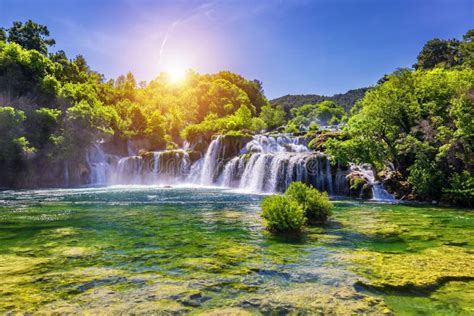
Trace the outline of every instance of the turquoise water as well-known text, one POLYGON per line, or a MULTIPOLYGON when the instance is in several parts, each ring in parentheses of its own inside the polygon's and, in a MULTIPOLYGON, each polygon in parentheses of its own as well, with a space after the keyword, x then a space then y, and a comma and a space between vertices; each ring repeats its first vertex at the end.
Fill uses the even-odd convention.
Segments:
POLYGON ((472 211, 430 207, 363 203, 351 200, 335 201, 334 215, 325 227, 309 228, 300 236, 274 237, 264 230, 259 207, 262 196, 209 188, 112 187, 101 188, 0 192, 0 276, 3 284, 0 290, 0 312, 16 311, 29 312, 146 312, 240 314, 294 313, 298 312, 340 314, 360 313, 377 314, 394 312, 398 314, 472 314, 473 285, 474 215, 472 211))

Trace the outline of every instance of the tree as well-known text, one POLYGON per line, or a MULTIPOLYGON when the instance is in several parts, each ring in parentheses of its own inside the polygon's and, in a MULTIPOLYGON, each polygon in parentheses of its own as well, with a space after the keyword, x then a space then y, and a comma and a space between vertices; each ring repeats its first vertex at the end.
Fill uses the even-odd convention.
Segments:
POLYGON ((472 94, 474 87, 474 69, 461 67, 452 69, 437 68, 430 70, 420 70, 416 71, 400 70, 389 76, 387 81, 368 92, 360 102, 361 109, 350 118, 344 132, 348 136, 346 140, 331 140, 326 144, 327 152, 341 162, 370 163, 380 169, 388 162, 393 163, 394 167, 407 179, 415 194, 421 199, 438 199, 441 195, 442 189, 449 186, 448 180, 453 173, 460 173, 466 170, 472 173, 474 146, 472 140, 474 129, 473 119, 474 109, 472 94))
POLYGON ((51 142, 50 136, 58 129, 59 125, 59 118, 61 114, 61 111, 57 109, 41 108, 34 110, 30 112, 26 118, 25 124, 25 128, 27 137, 35 148, 41 149, 51 142))
POLYGON ((14 22, 12 27, 8 29, 8 41, 16 43, 29 50, 33 49, 39 52, 44 55, 47 55, 48 51, 48 47, 56 44, 55 40, 49 37, 50 34, 47 26, 42 25, 36 23, 29 19, 26 23, 18 22, 14 22))
POLYGON ((5 42, 7 38, 7 36, 4 28, 2 27, 0 27, 0 41, 5 42))
POLYGON ((284 124, 285 118, 286 113, 285 112, 280 106, 274 107, 268 104, 264 105, 261 109, 260 115, 259 117, 264 121, 268 128, 273 129, 281 126, 284 124))
POLYGON ((141 109, 137 104, 133 104, 131 108, 128 111, 128 116, 130 120, 130 124, 128 129, 131 136, 143 136, 145 131, 147 127, 147 120, 141 109))
POLYGON ((11 186, 15 180, 15 176, 22 167, 22 153, 34 152, 34 149, 29 147, 29 142, 24 136, 23 123, 26 117, 23 111, 14 109, 13 107, 8 106, 4 107, 0 107, 0 171, 0 186, 11 186))
POLYGON ((27 96, 35 101, 45 102, 50 101, 59 88, 55 78, 56 64, 46 57, 35 50, 26 50, 16 43, 0 44, 0 90, 8 96, 12 100, 20 97, 27 96))
POLYGON ((468 67, 474 68, 474 29, 469 29, 463 37, 463 42, 462 42, 460 47, 460 51, 463 56, 463 63, 468 67))
POLYGON ((104 106, 97 102, 93 102, 82 100, 66 110, 62 134, 58 137, 57 148, 58 152, 53 157, 55 161, 63 161, 64 159, 77 160, 85 151, 90 145, 95 143, 99 140, 103 140, 110 136, 114 133, 113 127, 118 116, 112 107, 104 106))
POLYGON ((164 148, 166 143, 165 138, 166 135, 164 125, 164 119, 159 111, 155 111, 149 118, 147 124, 146 132, 146 136, 150 139, 151 145, 155 150, 164 148))
POLYGON ((412 66, 416 69, 431 69, 437 66, 441 66, 447 68, 463 65, 473 68, 474 64, 474 45, 473 41, 474 37, 474 29, 470 29, 466 33, 461 41, 455 39, 447 40, 434 39, 427 42, 417 57, 417 63, 412 66))

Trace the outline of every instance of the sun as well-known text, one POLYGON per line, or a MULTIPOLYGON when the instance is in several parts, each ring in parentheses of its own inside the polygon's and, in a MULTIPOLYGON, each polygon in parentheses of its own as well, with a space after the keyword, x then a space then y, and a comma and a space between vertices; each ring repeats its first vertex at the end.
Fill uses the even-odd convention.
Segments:
POLYGON ((170 81, 174 83, 178 83, 184 80, 186 76, 186 69, 183 67, 177 67, 167 71, 168 72, 170 81))
POLYGON ((187 70, 185 63, 180 62, 176 62, 174 63, 170 63, 165 67, 165 71, 168 75, 168 78, 171 83, 179 83, 183 81, 186 78, 187 70))

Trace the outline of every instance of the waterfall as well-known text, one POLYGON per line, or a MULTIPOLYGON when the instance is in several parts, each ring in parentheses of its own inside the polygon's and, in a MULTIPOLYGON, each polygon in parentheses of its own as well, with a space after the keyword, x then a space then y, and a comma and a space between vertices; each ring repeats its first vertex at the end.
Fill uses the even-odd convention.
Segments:
POLYGON ((355 173, 360 175, 362 177, 367 180, 367 182, 371 185, 373 198, 371 199, 378 201, 394 201, 395 199, 389 192, 385 190, 380 182, 376 180, 374 172, 370 165, 364 164, 359 165, 351 164, 350 167, 350 173, 353 174, 355 173))
POLYGON ((240 188, 248 190, 254 192, 260 192, 264 191, 264 180, 268 172, 266 172, 269 165, 269 161, 273 158, 270 154, 254 154, 245 168, 240 183, 240 188))
POLYGON ((202 166, 199 183, 203 185, 213 185, 216 174, 216 169, 218 165, 218 154, 221 149, 221 140, 222 136, 220 134, 211 142, 205 155, 202 166))
POLYGON ((333 177, 330 165, 329 159, 325 156, 321 154, 310 152, 303 137, 292 137, 285 135, 268 136, 262 135, 255 135, 252 140, 247 143, 241 151, 241 155, 233 158, 225 164, 219 184, 223 186, 234 187, 253 192, 283 192, 293 181, 301 181, 315 186, 321 190, 326 190, 332 194, 333 192, 333 177))
POLYGON ((241 164, 241 158, 239 157, 233 157, 225 166, 222 175, 222 180, 220 184, 226 187, 230 187, 234 186, 234 181, 236 176, 239 171, 239 167, 241 164))
POLYGON ((334 190, 334 194, 341 195, 346 195, 349 193, 347 180, 347 176, 348 172, 344 171, 339 168, 338 167, 337 173, 336 171, 334 190))
POLYGON ((302 137, 293 137, 285 135, 275 136, 257 135, 244 147, 244 152, 261 152, 265 153, 278 152, 308 152, 309 150, 306 145, 306 140, 302 137))
POLYGON ((121 158, 118 162, 114 174, 112 184, 171 184, 184 182, 190 171, 191 163, 189 155, 186 151, 180 150, 173 150, 171 151, 162 151, 150 152, 143 156, 133 156, 121 158))
POLYGON ((365 178, 372 188, 374 200, 393 200, 393 198, 375 178, 373 171, 369 166, 351 165, 349 169, 333 168, 330 160, 324 153, 311 151, 308 147, 306 138, 281 134, 277 135, 256 135, 252 137, 241 137, 217 136, 210 143, 203 157, 199 158, 199 153, 188 149, 195 146, 184 142, 185 149, 147 152, 137 155, 138 142, 128 142, 128 149, 132 155, 119 158, 104 154, 99 145, 92 146, 87 153, 86 158, 91 171, 90 184, 168 184, 191 183, 201 185, 212 185, 238 189, 258 193, 284 192, 292 182, 300 181, 332 195, 346 195, 350 193, 348 183, 349 175, 356 173, 365 178), (189 153, 193 153, 192 160, 189 153))
POLYGON ((102 149, 99 144, 95 144, 88 149, 86 153, 86 161, 90 169, 90 175, 89 184, 96 185, 103 185, 107 184, 107 174, 109 170, 110 165, 107 161, 106 155, 102 149))
POLYGON ((66 162, 65 161, 64 168, 64 180, 66 187, 68 187, 70 182, 69 169, 69 164, 66 162))

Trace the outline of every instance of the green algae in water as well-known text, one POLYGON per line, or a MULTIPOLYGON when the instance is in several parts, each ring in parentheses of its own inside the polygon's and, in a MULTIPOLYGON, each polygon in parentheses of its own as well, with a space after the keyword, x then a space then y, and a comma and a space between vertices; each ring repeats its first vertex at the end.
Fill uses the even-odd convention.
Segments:
POLYGON ((186 188, 164 189, 145 187, 1 192, 0 197, 0 312, 65 312, 118 313, 122 312, 236 314, 296 313, 349 314, 353 313, 380 314, 393 312, 404 314, 472 314, 474 233, 474 215, 468 211, 397 205, 367 204, 349 201, 337 202, 333 217, 326 227, 307 228, 302 237, 273 236, 264 230, 259 215, 260 196, 239 194, 223 190, 186 188))

